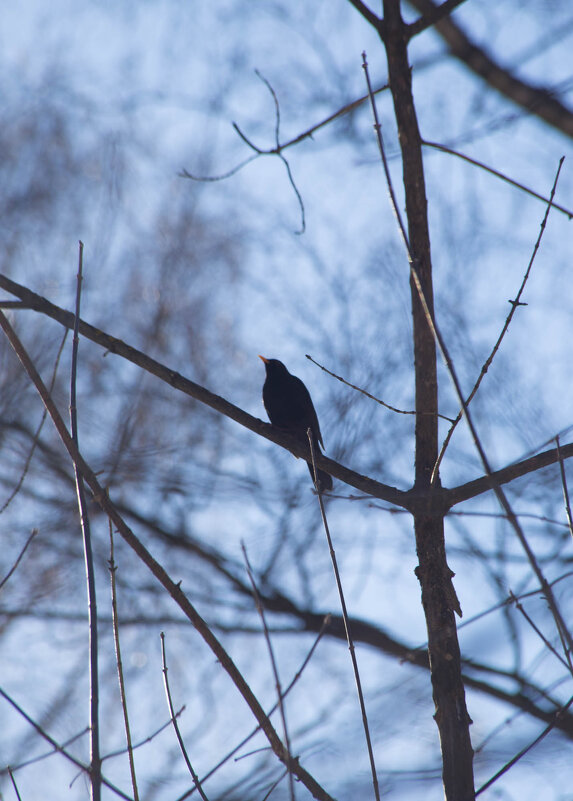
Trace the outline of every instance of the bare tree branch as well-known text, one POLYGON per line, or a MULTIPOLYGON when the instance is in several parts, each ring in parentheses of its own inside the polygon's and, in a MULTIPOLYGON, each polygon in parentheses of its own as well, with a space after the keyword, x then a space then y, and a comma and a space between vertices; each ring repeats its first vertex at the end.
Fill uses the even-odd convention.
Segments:
MULTIPOLYGON (((3 578, 0 581, 0 591, 2 588, 10 578, 16 570, 28 547, 33 539, 38 533, 38 529, 33 529, 30 534, 20 552, 14 563, 3 578)), ((35 441, 34 444, 35 447, 35 441)))
POLYGON ((349 0, 350 4, 375 28, 382 37, 384 36, 384 21, 380 18, 361 0, 349 0))
POLYGON ((504 774, 518 761, 534 747, 546 737, 555 726, 560 717, 573 703, 573 695, 563 706, 554 713, 551 720, 545 729, 531 742, 503 766, 504 767, 500 770, 477 790, 476 797, 487 789, 499 778, 504 774))
MULTIPOLYGON (((498 170, 490 166, 454 149, 442 144, 423 140, 422 144, 426 147, 432 148, 457 157, 499 178, 514 187, 545 203, 549 203, 549 199, 498 170)), ((552 201, 552 208, 566 215, 569 219, 573 219, 573 211, 552 201)))
MULTIPOLYGON (((285 755, 281 740, 252 690, 228 653, 181 589, 180 582, 176 584, 127 525, 92 470, 80 454, 38 372, 5 315, 0 310, 0 325, 43 401, 65 448, 93 494, 94 499, 116 527, 120 534, 182 610, 214 654, 235 685, 254 715, 277 757, 284 763, 285 755)), ((318 801, 331 801, 331 797, 311 775, 295 760, 291 761, 289 767, 297 777, 318 801)))
MULTIPOLYGON (((99 687, 97 602, 94 564, 90 522, 83 477, 77 463, 74 462, 74 469, 78 506, 84 551, 89 622, 89 669, 90 691, 90 794, 93 801, 101 801, 101 762, 99 740, 99 687)), ((70 431, 75 447, 79 450, 76 391, 77 365, 78 358, 81 293, 83 277, 83 242, 79 241, 79 250, 74 321, 70 384, 70 431)))
MULTIPOLYGON (((405 26, 401 14, 401 0, 383 0, 386 52, 389 80, 400 144, 408 233, 402 225, 384 152, 384 146, 373 96, 371 100, 378 142, 394 213, 399 222, 409 261, 415 373, 416 420, 415 489, 421 490, 432 499, 431 471, 438 454, 438 392, 436 344, 430 322, 434 313, 432 262, 421 139, 413 93, 405 26)), ((414 516, 414 527, 419 564, 415 571, 420 584, 428 637, 428 650, 436 721, 440 738, 444 792, 447 801, 470 801, 474 798, 473 753, 469 731, 471 720, 467 708, 461 668, 461 656, 454 612, 462 613, 452 581, 453 573, 447 564, 443 514, 429 515, 419 510, 414 516)), ((368 87, 370 82, 365 64, 368 87)))
MULTIPOLYGON (((44 409, 38 426, 31 443, 31 447, 17 483, 8 497, 0 509, 0 514, 4 513, 10 504, 20 491, 24 483, 27 474, 45 421, 47 416, 47 411, 44 409)), ((68 329, 65 329, 56 357, 52 376, 49 387, 49 391, 52 392, 55 383, 60 360, 68 334, 68 329)), ((15 307, 12 303, 12 308, 22 307, 20 300, 15 307)), ((2 304, 3 309, 8 307, 2 304)))
POLYGON ((168 672, 164 632, 160 632, 161 643, 164 684, 171 721, 185 762, 192 778, 194 785, 203 801, 209 801, 203 789, 202 784, 192 765, 177 721, 175 709, 173 702, 168 677, 168 672))
POLYGON ((119 628, 119 620, 116 578, 117 567, 114 558, 114 547, 113 526, 109 520, 110 552, 109 567, 110 573, 112 622, 119 686, 125 733, 129 766, 134 797, 134 801, 139 801, 139 796, 135 766, 127 700, 119 628))
MULTIPOLYGON (((109 351, 128 360, 172 386, 238 423, 246 428, 291 451, 294 455, 304 458, 309 457, 308 449, 292 435, 262 421, 198 384, 188 379, 138 350, 85 322, 80 319, 79 330, 82 335, 109 351)), ((316 462, 333 476, 363 492, 386 501, 402 506, 408 502, 408 494, 402 491, 355 472, 318 453, 316 462)), ((33 309, 52 318, 68 328, 73 329, 74 315, 8 278, 0 273, 0 288, 21 298, 24 304, 21 308, 33 309)))
POLYGON ((439 5, 434 6, 434 9, 426 13, 413 23, 409 24, 407 33, 409 39, 435 24, 445 17, 451 14, 456 8, 462 4, 466 0, 446 0, 439 5))
MULTIPOLYGON (((321 364, 308 354, 306 354, 306 358, 328 374, 342 383, 381 405, 389 410, 399 414, 408 415, 416 415, 416 410, 405 410, 399 409, 389 404, 373 395, 366 390, 352 383, 341 376, 336 374, 321 364)), ((454 419, 438 413, 438 417, 454 424, 454 419)))
MULTIPOLYGON (((341 608, 343 621, 351 659, 362 719, 370 765, 375 799, 380 801, 380 793, 374 754, 363 691, 353 638, 348 615, 344 591, 329 527, 324 505, 317 478, 315 482, 323 526, 327 541, 341 608)), ((307 434, 311 451, 313 468, 316 478, 315 450, 310 427, 307 434)))
MULTIPOLYGON (((544 233, 556 190, 559 177, 563 163, 565 157, 562 157, 559 162, 545 213, 540 226, 540 230, 536 241, 525 273, 515 299, 510 300, 511 308, 492 350, 483 365, 477 380, 465 401, 466 407, 470 404, 478 390, 482 380, 485 376, 495 357, 517 309, 525 304, 521 300, 528 279, 544 233)), ((432 472, 432 482, 436 481, 439 474, 439 468, 444 455, 455 429, 463 415, 463 408, 459 413, 448 432, 444 441, 432 472)))
MULTIPOLYGON (((53 747, 54 751, 61 754, 72 763, 88 775, 90 771, 90 767, 78 759, 70 753, 52 737, 29 715, 25 711, 4 689, 0 687, 0 696, 4 698, 18 713, 25 720, 37 731, 39 735, 49 743, 53 747)), ((102 775, 101 780, 104 785, 125 801, 134 801, 114 785, 102 775)))
POLYGON ((292 753, 290 737, 287 724, 285 704, 284 703, 284 695, 281 684, 276 657, 274 651, 270 634, 265 615, 264 607, 261 598, 253 573, 244 541, 242 541, 241 546, 246 566, 247 572, 251 585, 254 602, 262 622, 263 632, 268 651, 275 683, 275 687, 277 694, 277 701, 283 730, 285 754, 288 774, 289 778, 289 791, 291 801, 295 801, 295 797, 294 780, 292 772, 289 767, 292 757, 292 753))
MULTIPOLYGON (((464 63, 477 75, 498 92, 528 112, 537 116, 553 127, 569 137, 573 137, 573 111, 561 103, 550 89, 533 86, 514 76, 509 70, 504 68, 481 47, 477 46, 451 17, 447 16, 437 20, 434 27, 447 44, 452 55, 464 63)), ((430 16, 437 13, 440 7, 430 0, 408 0, 423 16, 430 16)))
POLYGON ((567 444, 554 449, 548 450, 521 461, 512 464, 474 480, 454 488, 444 490, 444 502, 448 508, 502 485, 542 468, 558 462, 560 458, 565 459, 573 457, 573 444, 567 444))

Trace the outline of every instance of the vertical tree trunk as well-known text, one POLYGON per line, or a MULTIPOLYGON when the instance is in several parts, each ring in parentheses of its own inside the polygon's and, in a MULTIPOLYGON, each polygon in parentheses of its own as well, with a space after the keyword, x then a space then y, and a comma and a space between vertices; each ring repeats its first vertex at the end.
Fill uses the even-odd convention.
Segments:
MULTIPOLYGON (((475 797, 472 762, 473 756, 469 732, 470 719, 466 707, 454 611, 460 611, 447 562, 445 549, 443 511, 433 506, 430 476, 438 454, 438 393, 436 363, 436 345, 415 285, 411 277, 416 399, 416 427, 415 488, 427 498, 414 517, 416 542, 419 565, 416 572, 421 585, 422 601, 427 627, 433 693, 442 751, 445 796, 448 801, 472 801, 475 797)), ((401 17, 399 0, 384 0, 384 25, 381 31, 387 54, 390 89, 392 93, 402 157, 409 242, 414 266, 419 278, 429 311, 433 314, 432 268, 423 165, 420 136, 412 93, 405 26, 401 17)), ((440 491, 439 480, 434 486, 434 490, 440 491)))

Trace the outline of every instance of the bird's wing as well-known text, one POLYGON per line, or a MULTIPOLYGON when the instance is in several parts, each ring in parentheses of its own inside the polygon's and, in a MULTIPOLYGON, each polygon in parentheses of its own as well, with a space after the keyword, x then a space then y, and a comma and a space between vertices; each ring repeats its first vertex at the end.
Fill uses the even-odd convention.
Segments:
POLYGON ((301 379, 296 378, 297 398, 300 402, 301 411, 303 409, 304 425, 305 429, 309 427, 315 435, 320 445, 324 448, 321 432, 316 411, 313 404, 309 391, 301 379))

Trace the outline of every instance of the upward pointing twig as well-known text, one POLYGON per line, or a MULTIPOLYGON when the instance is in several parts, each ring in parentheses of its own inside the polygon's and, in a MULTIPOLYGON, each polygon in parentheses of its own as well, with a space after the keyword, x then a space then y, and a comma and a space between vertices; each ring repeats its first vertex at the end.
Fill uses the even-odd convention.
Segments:
MULTIPOLYGON (((94 564, 91 541, 91 533, 83 477, 78 464, 74 461, 74 470, 83 539, 88 601, 89 629, 89 645, 90 659, 89 664, 90 686, 90 745, 91 767, 91 801, 101 801, 101 761, 99 745, 99 696, 97 608, 94 564)), ((76 384, 79 337, 80 308, 83 261, 83 243, 79 241, 79 255, 72 351, 70 401, 70 419, 71 437, 75 445, 79 450, 77 415, 76 384)))
MULTIPOLYGON (((498 350, 518 307, 526 305, 520 301, 529 276, 545 230, 549 213, 551 209, 564 157, 562 157, 559 163, 545 213, 540 227, 540 231, 537 239, 527 268, 518 292, 514 300, 510 300, 511 308, 500 334, 491 352, 485 362, 474 386, 465 402, 467 406, 473 399, 498 350)), ((456 427, 463 415, 463 409, 461 409, 449 430, 432 471, 431 481, 433 485, 437 478, 440 464, 456 427)))
POLYGON ((165 640, 165 633, 160 632, 162 655, 162 670, 164 678, 164 684, 171 720, 182 754, 195 786, 199 793, 203 801, 209 801, 202 787, 202 785, 190 761, 177 721, 177 717, 173 703, 169 684, 165 640))
MULTIPOLYGON (((411 250, 407 234, 401 219, 392 185, 391 178, 387 164, 381 132, 374 98, 371 93, 371 87, 365 53, 363 53, 363 63, 370 95, 379 147, 386 176, 392 205, 406 249, 410 266, 410 270, 427 322, 447 368, 472 438, 487 477, 491 478, 493 472, 464 397, 458 377, 444 339, 438 327, 425 295, 411 250)), ((546 597, 560 637, 564 640, 569 651, 573 650, 573 638, 561 614, 551 587, 547 581, 527 540, 519 522, 502 488, 498 483, 492 482, 492 488, 522 546, 546 597)))
MULTIPOLYGON (((29 469, 35 451, 38 444, 41 432, 45 421, 47 417, 47 412, 44 408, 40 421, 32 439, 32 445, 27 457, 19 479, 14 488, 0 509, 0 515, 5 511, 20 491, 23 485, 29 469)), ((68 329, 65 329, 56 357, 48 392, 52 392, 56 381, 57 373, 61 357, 68 334, 68 329)), ((2 308, 6 308, 6 304, 1 304, 2 308)))
POLYGON ((394 191, 389 168, 382 137, 382 132, 369 73, 367 60, 365 51, 362 54, 362 65, 364 70, 374 121, 374 128, 376 135, 385 176, 390 198, 391 207, 396 219, 401 236, 405 246, 410 264, 414 264, 407 232, 402 219, 394 191))
POLYGON ((109 520, 110 552, 109 566, 110 572, 112 618, 113 630, 120 695, 126 736, 127 751, 134 797, 134 801, 139 801, 139 796, 135 766, 126 692, 122 658, 120 641, 116 578, 117 567, 114 558, 114 547, 113 526, 109 520))

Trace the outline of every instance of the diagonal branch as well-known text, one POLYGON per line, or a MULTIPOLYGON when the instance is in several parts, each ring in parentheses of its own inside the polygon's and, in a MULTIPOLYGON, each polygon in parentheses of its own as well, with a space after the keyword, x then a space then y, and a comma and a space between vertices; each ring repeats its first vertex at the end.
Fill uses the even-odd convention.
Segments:
MULTIPOLYGON (((447 15, 435 23, 434 27, 447 44, 452 55, 464 63, 472 71, 505 97, 528 112, 537 116, 553 127, 569 137, 573 137, 573 111, 561 103, 548 88, 530 85, 516 77, 507 69, 503 67, 481 47, 477 46, 457 24, 447 15)), ((416 8, 422 15, 429 16, 436 13, 439 8, 432 0, 409 0, 410 4, 416 8)))
MULTIPOLYGON (((324 372, 336 379, 340 382, 360 393, 384 407, 398 414, 409 415, 415 415, 418 413, 414 410, 405 410, 396 408, 362 388, 352 383, 341 376, 336 374, 321 364, 308 354, 306 354, 306 358, 320 368, 324 372)), ((455 422, 453 418, 438 413, 437 416, 453 424, 455 422)))
MULTIPOLYGON (((515 180, 506 174, 484 163, 450 147, 440 143, 423 140, 422 143, 424 147, 428 147, 454 156, 485 171, 527 194, 545 203, 549 203, 549 199, 534 190, 515 180)), ((566 215, 570 220, 573 219, 573 211, 552 201, 552 208, 566 215)))
MULTIPOLYGON (((62 745, 47 733, 1 686, 0 688, 0 696, 6 700, 18 713, 21 717, 29 723, 41 737, 47 741, 53 748, 53 752, 61 754, 69 761, 84 772, 88 776, 90 772, 90 767, 77 758, 62 745)), ((103 776, 102 775, 101 780, 104 785, 125 801, 134 801, 130 797, 122 791, 103 776)))
MULTIPOLYGON (((182 376, 178 373, 122 341, 81 320, 78 329, 82 335, 109 351, 122 357, 159 378, 173 387, 226 416, 253 432, 289 450, 295 455, 302 458, 308 458, 308 448, 292 435, 260 420, 202 386, 182 376)), ((405 492, 362 475, 318 453, 316 463, 333 476, 365 493, 400 506, 407 505, 408 496, 405 492)), ((55 320, 64 326, 73 330, 75 315, 59 307, 25 287, 0 274, 0 288, 20 298, 23 302, 22 308, 32 309, 55 320)))
MULTIPOLYGON (((563 163, 565 157, 561 157, 556 173, 544 217, 541 223, 539 233, 525 273, 515 299, 510 300, 511 308, 496 342, 493 348, 482 367, 478 378, 465 402, 468 407, 477 392, 482 381, 489 369, 498 351, 502 341, 517 310, 520 306, 527 305, 520 301, 528 279, 544 233, 556 190, 559 177, 563 163)), ((461 409, 448 432, 441 449, 432 472, 432 483, 436 480, 439 474, 439 468, 444 455, 455 429, 463 415, 463 409, 461 409)))
POLYGON ((350 4, 363 16, 363 18, 373 26, 383 39, 384 34, 384 20, 380 18, 361 0, 349 0, 350 4))
POLYGON ((512 464, 454 488, 444 490, 444 503, 448 509, 457 504, 475 497, 481 494, 535 471, 556 463, 563 459, 573 458, 573 442, 554 449, 548 450, 526 459, 512 464))
POLYGON ((94 499, 116 528, 124 540, 135 552, 177 604, 214 654, 231 679, 256 718, 276 755, 297 777, 318 800, 331 801, 331 797, 311 775, 295 760, 286 760, 282 743, 274 727, 245 679, 228 653, 202 617, 197 611, 181 588, 181 583, 175 583, 163 567, 145 547, 128 526, 91 469, 79 452, 57 408, 34 365, 5 315, 0 310, 0 325, 36 389, 48 411, 62 442, 75 466, 92 492, 94 499))
MULTIPOLYGON (((416 490, 403 491, 360 474, 321 454, 317 454, 317 465, 328 471, 331 475, 365 493, 413 512, 423 507, 428 514, 439 512, 490 490, 498 485, 508 483, 529 473, 558 462, 560 456, 555 448, 539 454, 453 488, 440 490, 440 502, 436 503, 438 492, 432 491, 431 499, 423 492, 416 490)), ((79 331, 82 335, 109 351, 133 363, 179 390, 233 420, 246 428, 303 458, 309 454, 295 438, 251 415, 226 400, 184 377, 138 350, 80 319, 79 331)), ((0 287, 23 300, 20 309, 32 309, 55 320, 73 331, 74 315, 0 273, 0 287)), ((573 443, 560 446, 561 459, 573 458, 573 443)))

